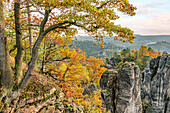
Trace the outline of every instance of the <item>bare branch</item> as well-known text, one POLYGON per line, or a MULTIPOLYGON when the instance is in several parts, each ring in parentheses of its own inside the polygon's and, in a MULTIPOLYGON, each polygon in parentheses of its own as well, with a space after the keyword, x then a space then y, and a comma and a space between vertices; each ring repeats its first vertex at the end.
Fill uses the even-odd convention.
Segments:
POLYGON ((31 24, 28 26, 40 27, 40 25, 36 24, 31 24))
POLYGON ((99 9, 100 9, 109 3, 111 1, 107 1, 107 2, 96 8, 99 9))
POLYGON ((21 39, 24 40, 30 36, 26 36, 21 39))
POLYGON ((15 45, 14 44, 13 48, 8 52, 11 53, 14 51, 16 51, 14 50, 18 47, 15 45))
POLYGON ((40 29, 40 35, 43 31, 44 33, 44 27, 47 21, 48 21, 49 13, 52 11, 50 10, 45 10, 45 15, 43 21, 41 22, 40 29))
POLYGON ((44 13, 39 10, 32 10, 28 11, 24 11, 20 13, 27 13, 38 12, 43 15, 46 15, 44 13))
POLYGON ((69 27, 70 25, 71 27, 71 22, 65 21, 62 23, 56 24, 51 26, 44 31, 46 34, 51 31, 56 29, 57 28, 61 28, 65 29, 69 27), (67 25, 64 24, 68 24, 69 25, 67 25), (64 26, 62 25, 66 25, 65 26, 64 26))
POLYGON ((31 10, 29 11, 23 11, 20 13, 28 13, 35 12, 39 12, 36 10, 31 10))
POLYGON ((75 22, 70 22, 71 24, 76 26, 79 27, 80 27, 88 31, 89 32, 93 31, 92 30, 87 28, 83 25, 75 22))
POLYGON ((65 79, 66 74, 69 69, 68 67, 67 67, 63 75, 63 79, 65 79))
POLYGON ((30 30, 27 28, 21 28, 23 29, 19 29, 22 30, 30 30))
POLYGON ((97 9, 100 9, 107 5, 108 3, 117 4, 118 1, 116 0, 110 0, 106 2, 101 5, 102 6, 97 7, 97 9))
MULTIPOLYGON (((75 22, 64 21, 64 22, 53 25, 48 28, 44 31, 44 34, 46 34, 51 31, 56 29, 57 28, 61 28, 66 29, 72 25, 74 25, 78 27, 80 27, 88 31, 89 32, 94 31, 91 29, 89 29, 83 25, 75 22)), ((94 26, 92 27, 97 28, 99 27, 94 27, 94 26)), ((41 25, 40 24, 40 26, 41 26, 41 25)))

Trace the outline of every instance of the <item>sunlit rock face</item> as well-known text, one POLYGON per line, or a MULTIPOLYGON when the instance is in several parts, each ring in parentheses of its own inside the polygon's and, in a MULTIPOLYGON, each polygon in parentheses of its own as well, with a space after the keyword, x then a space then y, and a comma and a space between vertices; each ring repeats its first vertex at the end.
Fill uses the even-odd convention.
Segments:
POLYGON ((100 83, 101 87, 101 91, 105 106, 106 106, 107 111, 109 111, 112 113, 142 113, 142 108, 141 95, 140 91, 141 87, 140 86, 141 82, 140 77, 141 79, 140 70, 134 63, 124 63, 120 68, 120 69, 118 72, 114 70, 110 69, 103 73, 100 83))
POLYGON ((140 70, 134 63, 128 62, 127 62, 121 65, 117 71, 113 69, 109 69, 105 72, 103 74, 101 77, 100 83, 101 89, 101 93, 106 109, 112 113, 170 113, 170 54, 169 56, 167 52, 164 52, 162 56, 158 56, 157 58, 152 59, 148 61, 145 67, 143 77, 141 77, 140 70), (141 82, 141 78, 143 78, 142 80, 141 82))
POLYGON ((142 98, 148 105, 149 106, 145 109, 146 113, 170 113, 170 76, 170 56, 167 52, 163 52, 163 55, 156 58, 152 59, 149 61, 148 61, 144 70, 144 79, 142 85, 142 98))
POLYGON ((118 81, 117 86, 118 86, 116 94, 116 113, 142 113, 142 109, 141 94, 141 76, 139 67, 137 66, 133 63, 125 63, 119 68, 121 68, 118 75, 118 81))

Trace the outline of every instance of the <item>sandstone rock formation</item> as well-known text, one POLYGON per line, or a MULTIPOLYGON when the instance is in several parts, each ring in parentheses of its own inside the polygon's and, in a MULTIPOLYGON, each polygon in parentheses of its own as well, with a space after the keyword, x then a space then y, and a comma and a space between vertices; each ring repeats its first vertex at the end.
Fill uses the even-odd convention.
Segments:
POLYGON ((103 73, 100 82, 102 97, 103 98, 106 109, 112 113, 165 113, 170 113, 170 56, 167 52, 163 52, 163 55, 148 61, 144 70, 143 81, 141 81, 141 77, 140 70, 134 63, 125 63, 120 67, 118 73, 116 70, 110 69, 103 73))
POLYGON ((141 83, 140 77, 141 79, 140 73, 140 69, 133 63, 125 63, 120 67, 120 71, 118 71, 118 72, 112 69, 110 69, 103 73, 100 83, 101 87, 102 97, 106 106, 106 111, 110 110, 111 113, 142 113, 142 106, 140 90, 140 81, 141 83))
POLYGON ((142 113, 142 109, 141 94, 141 85, 140 87, 141 81, 141 76, 139 67, 137 66, 133 63, 125 63, 121 68, 118 75, 118 81, 117 85, 118 89, 116 93, 116 113, 142 113))
POLYGON ((148 106, 145 110, 146 113, 170 113, 170 76, 170 56, 167 52, 163 52, 163 55, 153 59, 152 58, 149 62, 148 61, 144 70, 144 79, 142 85, 142 98, 143 100, 148 106))
POLYGON ((100 83, 101 91, 101 95, 104 101, 105 106, 107 111, 111 110, 109 111, 114 112, 115 104, 115 96, 116 92, 115 94, 116 87, 117 75, 118 75, 117 71, 116 71, 113 69, 109 69, 105 71, 101 77, 100 83))

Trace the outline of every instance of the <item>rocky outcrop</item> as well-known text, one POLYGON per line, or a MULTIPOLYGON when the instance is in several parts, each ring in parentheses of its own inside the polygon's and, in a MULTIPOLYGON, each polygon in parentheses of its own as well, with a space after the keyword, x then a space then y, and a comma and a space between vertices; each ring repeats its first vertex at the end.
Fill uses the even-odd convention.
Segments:
POLYGON ((133 63, 125 63, 121 66, 119 67, 119 71, 113 70, 114 69, 109 69, 105 72, 103 74, 100 81, 101 90, 101 94, 107 111, 111 111, 111 113, 164 113, 170 113, 170 54, 169 56, 167 52, 164 52, 162 56, 158 56, 157 58, 152 59, 148 61, 145 67, 143 77, 143 81, 141 81, 142 76, 141 78, 140 69, 133 63))
POLYGON ((116 92, 115 94, 116 90, 115 92, 116 88, 116 83, 118 74, 116 70, 112 69, 109 69, 105 71, 102 75, 100 81, 101 95, 104 101, 105 106, 107 111, 111 110, 109 111, 114 112, 115 104, 115 96, 116 92))
POLYGON ((120 71, 118 71, 118 72, 112 69, 110 69, 103 73, 100 83, 101 87, 102 98, 103 98, 106 108, 107 111, 111 110, 111 113, 142 113, 142 106, 140 89, 140 85, 141 79, 140 81, 141 76, 140 73, 140 69, 133 63, 125 63, 120 67, 120 71))
POLYGON ((153 59, 152 58, 149 62, 148 61, 144 70, 144 79, 142 85, 142 98, 145 103, 146 104, 147 104, 146 108, 143 110, 147 113, 170 113, 170 76, 170 57, 167 52, 163 52, 163 55, 153 59))
POLYGON ((119 68, 121 68, 118 75, 118 84, 117 82, 118 89, 116 93, 116 113, 142 113, 142 109, 141 94, 141 85, 140 87, 141 81, 141 76, 139 67, 133 63, 126 63, 119 68))

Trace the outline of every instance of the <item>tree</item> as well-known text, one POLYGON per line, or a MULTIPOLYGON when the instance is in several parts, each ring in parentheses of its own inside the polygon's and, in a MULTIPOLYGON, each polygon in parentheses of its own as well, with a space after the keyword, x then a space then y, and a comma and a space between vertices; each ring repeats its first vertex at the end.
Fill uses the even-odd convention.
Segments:
POLYGON ((115 51, 114 54, 114 58, 118 58, 118 51, 115 51))
POLYGON ((3 4, 1 0, 0 1, 0 66, 1 76, 2 82, 4 87, 8 89, 8 88, 12 87, 13 83, 13 79, 12 75, 13 77, 12 71, 9 65, 9 55, 8 51, 7 42, 5 30, 5 22, 3 8, 3 4))
POLYGON ((106 69, 106 68, 100 66, 105 64, 101 61, 103 60, 98 58, 92 57, 86 59, 85 53, 80 50, 80 48, 76 53, 75 49, 71 49, 68 51, 63 51, 63 55, 64 53, 70 59, 55 60, 57 61, 52 63, 54 64, 46 64, 46 72, 48 72, 57 82, 57 84, 61 89, 64 94, 65 99, 66 97, 65 103, 68 102, 73 102, 83 106, 85 112, 102 111, 102 103, 100 95, 100 91, 99 91, 91 92, 95 94, 90 94, 85 96, 83 95, 84 87, 92 83, 96 85, 99 89, 100 85, 99 84, 100 78, 102 74, 106 69), (91 103, 91 105, 88 104, 91 103))
MULTIPOLYGON (((38 52, 41 46, 42 41, 53 33, 56 39, 59 37, 65 38, 70 37, 74 37, 78 30, 78 28, 85 30, 85 32, 96 39, 97 45, 100 41, 103 42, 104 35, 109 35, 111 38, 115 33, 121 42, 129 42, 133 43, 134 38, 133 33, 130 29, 121 27, 120 25, 115 25, 113 21, 120 17, 114 12, 114 8, 116 8, 120 11, 131 16, 135 15, 135 9, 137 9, 126 0, 117 0, 109 1, 111 0, 106 1, 94 0, 93 1, 87 0, 69 0, 71 1, 65 0, 60 1, 58 0, 40 0, 24 1, 16 0, 11 3, 14 5, 14 10, 15 20, 15 37, 16 43, 17 53, 15 57, 15 76, 13 75, 9 65, 9 55, 5 35, 5 27, 4 23, 5 23, 3 10, 2 0, 0 0, 1 9, 0 10, 0 20, 1 26, 0 33, 1 39, 0 43, 1 63, 2 64, 1 69, 1 76, 4 89, 1 99, 5 98, 7 105, 6 107, 12 106, 12 108, 15 108, 19 98, 19 96, 24 89, 27 85, 32 72, 33 72, 37 62, 38 56, 38 52), (31 58, 28 64, 28 68, 25 74, 23 74, 23 69, 22 65, 24 61, 23 62, 24 49, 23 42, 24 38, 23 35, 28 33, 22 30, 27 29, 31 27, 35 28, 34 29, 34 42, 32 50, 31 58), (23 12, 29 7, 31 12, 37 12, 42 16, 35 15, 31 17, 32 21, 25 24, 30 18, 24 17, 26 18, 21 18, 21 12, 25 13, 23 12), (5 90, 10 90, 8 91, 4 93, 5 90), (13 77, 15 78, 13 84, 13 77)), ((6 113, 8 110, 12 113, 14 109, 6 109, 6 113)), ((58 45, 54 44, 54 48, 58 45)), ((25 12, 29 14, 29 11, 25 12)), ((99 45, 102 47, 104 45, 99 45)))

